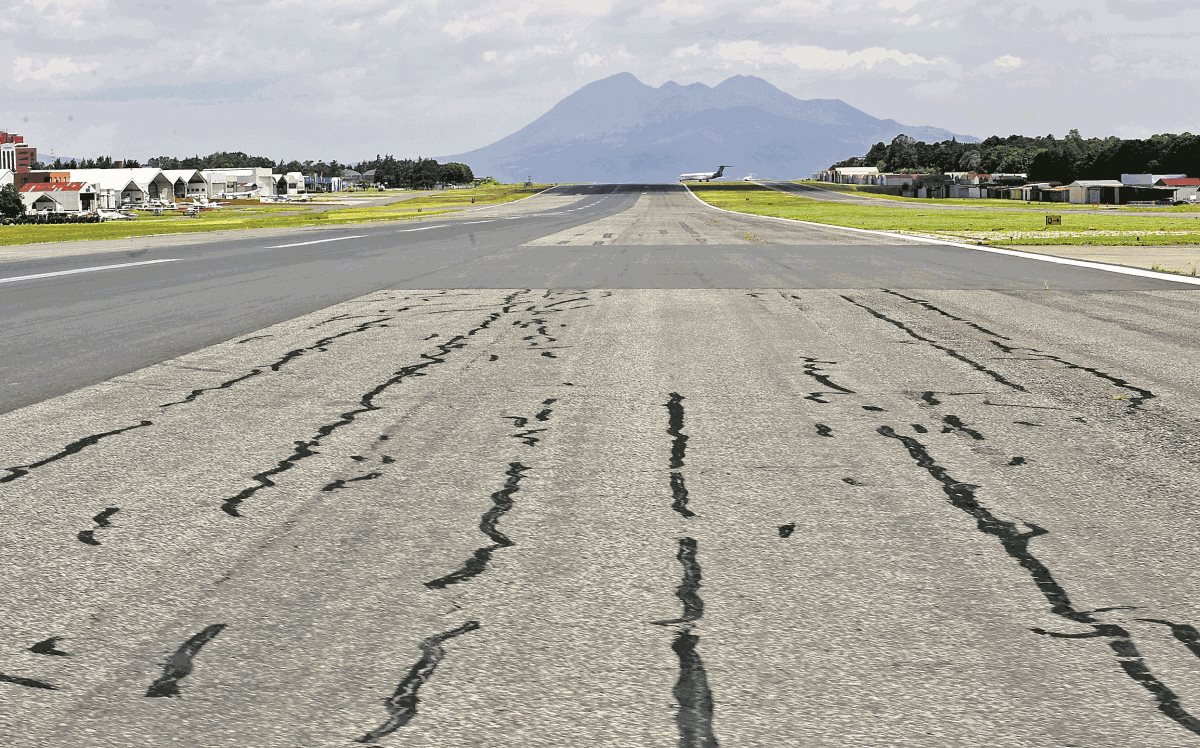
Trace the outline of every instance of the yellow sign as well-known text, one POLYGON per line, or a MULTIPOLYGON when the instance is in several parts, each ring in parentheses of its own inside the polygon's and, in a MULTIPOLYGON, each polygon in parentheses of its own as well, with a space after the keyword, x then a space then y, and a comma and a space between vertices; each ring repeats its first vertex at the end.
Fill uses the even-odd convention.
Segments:
POLYGON ((1057 226, 1061 225, 1062 221, 1062 215, 1046 215, 1046 226, 1057 226))

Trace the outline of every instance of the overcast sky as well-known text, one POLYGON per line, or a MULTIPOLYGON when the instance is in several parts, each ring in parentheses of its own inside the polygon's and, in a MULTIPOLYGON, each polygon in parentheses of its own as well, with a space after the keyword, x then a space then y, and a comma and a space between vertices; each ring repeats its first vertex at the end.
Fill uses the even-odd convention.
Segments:
POLYGON ((0 127, 22 132, 47 155, 183 155, 233 149, 278 158, 357 160, 378 153, 439 156, 485 145, 528 123, 587 82, 627 70, 653 86, 669 80, 715 84, 733 74, 756 74, 799 98, 841 98, 873 115, 976 135, 1064 133, 1075 126, 1086 135, 1142 136, 1155 132, 1200 131, 1199 9, 1184 0, 703 0, 614 0, 507 2, 496 0, 239 0, 47 2, 43 0, 3 0, 0 16, 0 127))

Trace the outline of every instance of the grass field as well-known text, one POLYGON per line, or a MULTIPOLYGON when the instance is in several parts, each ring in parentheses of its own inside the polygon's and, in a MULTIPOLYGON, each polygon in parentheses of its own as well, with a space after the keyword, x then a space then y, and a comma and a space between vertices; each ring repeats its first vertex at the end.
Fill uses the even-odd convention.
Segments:
POLYGON ((986 245, 1163 245, 1200 244, 1200 224, 1193 218, 1174 217, 1168 213, 1152 216, 1125 215, 1121 212, 1063 214, 1062 226, 1046 227, 1044 216, 1048 211, 1011 210, 982 211, 937 209, 924 210, 888 206, 885 201, 870 206, 802 198, 752 184, 727 183, 717 184, 708 183, 692 186, 696 195, 714 206, 746 213, 787 218, 855 228, 937 236, 986 245))
POLYGON ((996 199, 941 199, 933 200, 878 193, 859 185, 844 185, 808 180, 796 180, 795 183, 845 193, 853 193, 863 197, 874 198, 912 204, 928 204, 1000 208, 1012 210, 1026 209, 1044 213, 1059 213, 1080 210, 1110 210, 1116 212, 1169 212, 1200 213, 1200 205, 1162 206, 1109 206, 1081 205, 1065 203, 1032 203, 1020 201, 996 199))
MULTIPOLYGON (((477 188, 445 191, 388 205, 343 207, 320 212, 312 211, 305 203, 232 205, 191 217, 180 215, 143 215, 132 221, 118 221, 95 224, 32 225, 0 226, 0 246, 81 240, 117 239, 153 235, 197 233, 225 230, 337 225, 379 221, 404 220, 439 215, 474 207, 500 204, 524 198, 543 190, 546 186, 495 185, 477 188)), ((373 193, 372 197, 386 197, 388 193, 373 193)))

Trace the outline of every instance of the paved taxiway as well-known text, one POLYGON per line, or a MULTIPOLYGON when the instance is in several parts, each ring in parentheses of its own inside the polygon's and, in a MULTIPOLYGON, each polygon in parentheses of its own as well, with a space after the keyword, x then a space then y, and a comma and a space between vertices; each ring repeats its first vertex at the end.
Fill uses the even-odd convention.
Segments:
MULTIPOLYGON (((7 390, 0 451, 0 600, 0 743, 16 746, 683 745, 810 746, 1186 746, 1200 743, 1200 609, 1194 593, 1200 484, 1200 300, 1192 286, 946 247, 910 243, 712 212, 678 189, 596 187, 442 221, 366 228, 271 241, 272 246, 358 234, 360 238, 270 250, 261 241, 161 249, 161 264, 0 284, 0 312, 21 322, 5 334, 4 377, 38 377, 40 385, 7 390)), ((34 261, 0 278, 88 267, 86 256, 34 261)))

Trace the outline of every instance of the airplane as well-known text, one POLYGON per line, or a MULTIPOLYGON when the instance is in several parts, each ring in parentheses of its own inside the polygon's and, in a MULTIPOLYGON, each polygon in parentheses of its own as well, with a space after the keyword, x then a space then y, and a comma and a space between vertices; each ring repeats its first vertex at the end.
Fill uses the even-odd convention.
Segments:
POLYGON ((102 222, 116 220, 134 220, 136 216, 123 212, 100 209, 96 212, 102 222))
POLYGON ((707 182, 714 179, 718 179, 722 177, 725 168, 730 168, 729 165, 720 165, 717 171, 713 172, 687 173, 679 175, 678 182, 689 181, 707 182))

